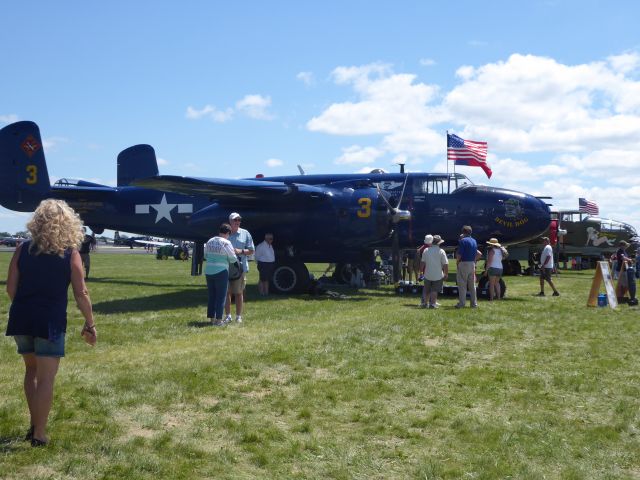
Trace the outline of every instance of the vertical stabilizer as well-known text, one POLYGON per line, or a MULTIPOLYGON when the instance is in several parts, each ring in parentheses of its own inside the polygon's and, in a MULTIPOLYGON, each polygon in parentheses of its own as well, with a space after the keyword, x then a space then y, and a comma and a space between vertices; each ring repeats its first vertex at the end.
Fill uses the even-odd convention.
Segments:
POLYGON ((6 126, 0 130, 0 204, 6 208, 19 211, 33 211, 42 199, 46 198, 50 191, 50 184, 39 127, 33 122, 27 121, 22 121, 6 126))
POLYGON ((118 166, 117 170, 118 176, 118 187, 125 186, 138 179, 153 177, 158 175, 158 171, 157 162, 154 149, 150 145, 143 144, 130 147, 124 150, 118 155, 117 160, 118 166))

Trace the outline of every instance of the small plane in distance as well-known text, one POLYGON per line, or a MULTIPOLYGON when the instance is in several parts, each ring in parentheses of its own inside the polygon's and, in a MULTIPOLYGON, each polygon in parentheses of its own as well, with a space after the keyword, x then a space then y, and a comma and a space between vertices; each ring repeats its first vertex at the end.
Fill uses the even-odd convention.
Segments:
POLYGON ((504 244, 522 242, 539 236, 550 224, 549 205, 534 196, 511 190, 474 184, 460 173, 374 173, 302 175, 240 179, 198 178, 159 174, 154 149, 148 145, 137 145, 126 149, 117 156, 117 186, 113 187, 80 180, 62 180, 50 185, 39 128, 34 122, 20 121, 0 129, 0 205, 16 211, 33 211, 44 197, 66 200, 80 215, 86 225, 99 234, 106 228, 160 237, 194 241, 191 274, 201 274, 203 245, 232 212, 240 212, 245 226, 258 243, 268 231, 274 234, 277 265, 271 279, 274 291, 283 293, 305 291, 310 280, 305 262, 362 265, 365 271, 373 264, 373 250, 390 249, 398 259, 400 250, 419 247, 426 233, 439 233, 451 248, 455 247, 462 225, 471 225, 480 244, 495 236, 504 244))
POLYGON ((18 237, 9 236, 11 237, 1 237, 0 240, 0 245, 2 245, 10 247, 15 247, 24 241, 28 239, 24 238, 18 237))

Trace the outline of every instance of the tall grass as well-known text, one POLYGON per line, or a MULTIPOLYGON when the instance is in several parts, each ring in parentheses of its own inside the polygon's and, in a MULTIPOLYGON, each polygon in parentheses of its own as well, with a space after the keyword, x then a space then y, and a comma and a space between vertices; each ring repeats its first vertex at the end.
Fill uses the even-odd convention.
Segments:
MULTIPOLYGON (((454 310, 455 299, 441 299, 442 309, 419 310, 418 298, 397 296, 391 287, 357 291, 341 290, 347 297, 307 296, 262 298, 257 295, 255 271, 250 274, 244 323, 218 328, 206 325, 204 278, 190 278, 187 264, 172 260, 158 261, 151 256, 93 254, 90 284, 100 342, 93 350, 80 339, 81 315, 71 306, 66 358, 61 363, 49 429, 51 446, 34 450, 21 440, 29 423, 21 388, 23 367, 11 338, 0 337, 0 477, 8 479, 40 478, 63 479, 385 478, 455 479, 460 478, 609 479, 640 478, 640 347, 640 317, 638 309, 621 305, 617 311, 585 307, 593 272, 563 272, 556 281, 562 297, 537 298, 538 278, 509 277, 507 299, 495 303, 481 302, 479 309, 454 310)), ((10 254, 0 254, 0 269, 6 270, 10 254)), ((0 301, 1 317, 6 320, 7 296, 0 301)))

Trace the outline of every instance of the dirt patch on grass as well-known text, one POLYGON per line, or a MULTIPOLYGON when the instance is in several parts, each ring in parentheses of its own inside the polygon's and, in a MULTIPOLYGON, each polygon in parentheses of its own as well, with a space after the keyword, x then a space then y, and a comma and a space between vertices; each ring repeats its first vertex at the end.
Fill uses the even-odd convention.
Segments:
POLYGON ((49 467, 41 465, 31 465, 21 469, 21 470, 17 477, 2 477, 8 479, 29 479, 34 478, 61 478, 55 475, 58 473, 53 469, 49 467))
POLYGON ((440 346, 442 342, 440 338, 425 338, 423 341, 424 346, 431 348, 440 346))

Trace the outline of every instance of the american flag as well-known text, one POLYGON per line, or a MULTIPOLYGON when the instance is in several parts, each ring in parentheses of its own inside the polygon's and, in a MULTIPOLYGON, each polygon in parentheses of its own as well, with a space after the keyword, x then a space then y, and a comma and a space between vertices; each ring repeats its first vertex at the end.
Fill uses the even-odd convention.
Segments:
POLYGON ((579 212, 586 213, 590 215, 599 215, 599 208, 597 204, 584 198, 579 198, 579 212))
POLYGON ((481 167, 490 179, 492 172, 486 161, 487 153, 487 143, 468 140, 463 139, 454 134, 447 134, 447 160, 454 161, 456 165, 477 166, 481 167))

